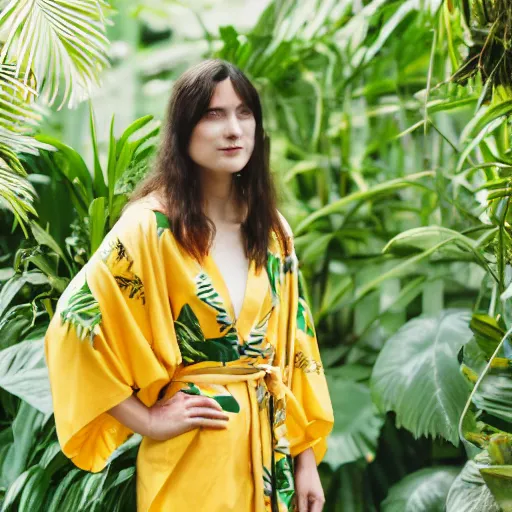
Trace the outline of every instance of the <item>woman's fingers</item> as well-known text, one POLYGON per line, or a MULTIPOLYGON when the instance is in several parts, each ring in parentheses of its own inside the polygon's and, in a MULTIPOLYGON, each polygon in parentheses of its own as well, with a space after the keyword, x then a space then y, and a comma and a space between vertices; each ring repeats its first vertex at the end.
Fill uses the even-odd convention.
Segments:
POLYGON ((302 494, 297 496, 297 498, 298 512, 309 512, 308 509, 308 496, 302 494))
POLYGON ((226 429, 229 421, 223 420, 210 419, 201 417, 195 417, 190 419, 190 425, 194 428, 199 428, 199 427, 215 429, 226 429))
POLYGON ((212 408, 217 410, 222 411, 222 409, 219 403, 213 399, 208 397, 200 396, 196 396, 188 395, 189 397, 186 402, 188 408, 197 407, 201 407, 212 408))
POLYGON ((326 500, 322 497, 314 497, 311 499, 310 497, 309 512, 322 512, 325 501, 326 500))
POLYGON ((217 419, 225 421, 229 420, 229 417, 223 412, 212 408, 206 407, 193 407, 188 409, 189 416, 190 418, 201 417, 212 419, 217 419))

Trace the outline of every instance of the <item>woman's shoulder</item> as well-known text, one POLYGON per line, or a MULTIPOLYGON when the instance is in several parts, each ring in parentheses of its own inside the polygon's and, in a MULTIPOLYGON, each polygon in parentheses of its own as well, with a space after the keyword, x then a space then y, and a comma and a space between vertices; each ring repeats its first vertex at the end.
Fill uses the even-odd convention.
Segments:
POLYGON ((165 214, 166 211, 162 197, 158 193, 154 192, 147 195, 128 204, 124 209, 123 214, 131 214, 138 211, 145 210, 156 211, 165 214))
POLYGON ((165 210, 161 201, 155 195, 149 195, 127 204, 119 217, 108 234, 106 238, 118 238, 126 240, 129 243, 139 243, 144 241, 154 232, 156 233, 159 221, 158 215, 161 214, 165 215, 165 210))
POLYGON ((288 237, 293 239, 293 232, 287 220, 282 213, 278 210, 277 209, 278 216, 285 233, 288 237))

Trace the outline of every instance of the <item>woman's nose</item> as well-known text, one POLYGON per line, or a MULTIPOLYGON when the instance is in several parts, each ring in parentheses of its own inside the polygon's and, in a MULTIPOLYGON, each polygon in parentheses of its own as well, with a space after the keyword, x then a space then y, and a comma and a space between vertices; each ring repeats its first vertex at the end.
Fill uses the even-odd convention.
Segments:
POLYGON ((233 115, 228 118, 227 123, 227 127, 226 129, 228 138, 229 137, 240 137, 243 133, 242 128, 240 122, 236 116, 237 115, 233 115))

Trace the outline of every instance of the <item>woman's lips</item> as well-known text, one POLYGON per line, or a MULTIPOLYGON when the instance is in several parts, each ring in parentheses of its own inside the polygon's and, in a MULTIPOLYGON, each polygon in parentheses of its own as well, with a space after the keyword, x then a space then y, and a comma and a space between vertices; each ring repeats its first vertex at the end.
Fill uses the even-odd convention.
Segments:
POLYGON ((222 151, 227 154, 234 154, 238 152, 243 149, 240 147, 236 147, 234 148, 221 148, 221 152, 222 151))

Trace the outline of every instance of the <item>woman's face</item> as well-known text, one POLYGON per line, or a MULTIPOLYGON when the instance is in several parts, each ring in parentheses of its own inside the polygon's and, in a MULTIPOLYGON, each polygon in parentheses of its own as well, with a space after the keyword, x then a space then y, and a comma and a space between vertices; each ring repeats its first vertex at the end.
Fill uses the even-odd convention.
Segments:
POLYGON ((249 107, 245 105, 233 88, 231 80, 227 78, 217 84, 212 97, 207 111, 194 128, 191 135, 188 149, 190 157, 201 169, 219 173, 225 173, 232 174, 243 169, 249 160, 254 149, 256 121, 249 107))

